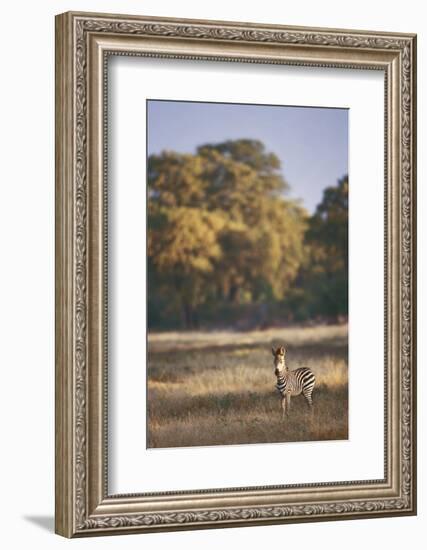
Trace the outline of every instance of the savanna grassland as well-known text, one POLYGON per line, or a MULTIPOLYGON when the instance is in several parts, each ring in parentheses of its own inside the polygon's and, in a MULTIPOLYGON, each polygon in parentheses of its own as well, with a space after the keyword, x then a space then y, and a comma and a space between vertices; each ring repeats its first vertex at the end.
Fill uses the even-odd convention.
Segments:
POLYGON ((346 325, 325 326, 278 328, 248 332, 182 332, 150 333, 148 340, 148 447, 175 447, 297 441, 348 439, 348 331, 346 325), (317 377, 313 395, 314 408, 310 411, 302 395, 292 398, 290 415, 283 421, 281 412, 280 397, 276 388, 271 346, 287 346, 287 364, 290 370, 303 366, 309 367, 317 377))

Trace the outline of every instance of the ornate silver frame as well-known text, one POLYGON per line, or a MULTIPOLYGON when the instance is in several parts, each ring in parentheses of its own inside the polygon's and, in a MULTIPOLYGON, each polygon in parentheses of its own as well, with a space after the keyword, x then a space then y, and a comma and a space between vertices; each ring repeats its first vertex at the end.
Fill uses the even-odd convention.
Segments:
POLYGON ((56 17, 56 511, 56 532, 66 537, 341 519, 409 515, 416 514, 416 371, 416 275, 415 188, 416 162, 416 36, 410 34, 287 27, 240 23, 185 20, 84 13, 66 13, 56 17), (386 258, 386 366, 385 479, 288 486, 123 495, 108 495, 106 471, 106 324, 105 251, 106 60, 108 55, 129 55, 256 63, 295 64, 303 66, 361 68, 385 71, 386 258))

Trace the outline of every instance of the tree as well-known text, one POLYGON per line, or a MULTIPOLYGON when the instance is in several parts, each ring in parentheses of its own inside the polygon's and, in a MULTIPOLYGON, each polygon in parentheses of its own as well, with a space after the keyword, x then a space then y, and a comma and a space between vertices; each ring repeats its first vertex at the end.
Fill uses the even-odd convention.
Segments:
POLYGON ((321 203, 317 207, 315 212, 310 219, 305 239, 307 253, 306 260, 300 272, 298 286, 304 289, 303 302, 304 300, 307 315, 312 316, 317 315, 329 317, 337 317, 348 314, 348 175, 338 181, 336 186, 325 189, 321 203))
POLYGON ((160 289, 171 295, 169 299, 174 300, 174 296, 178 296, 182 307, 186 326, 190 328, 197 327, 197 306, 205 299, 205 287, 208 280, 208 276, 214 270, 215 262, 221 258, 221 250, 218 239, 219 232, 224 225, 223 219, 220 215, 192 207, 177 207, 173 209, 163 207, 157 210, 156 214, 151 217, 152 225, 148 235, 148 256, 156 273, 160 275, 160 289))
POLYGON ((267 298, 279 299, 283 297, 298 272, 303 256, 303 240, 306 227, 306 214, 298 204, 283 196, 289 188, 280 171, 280 162, 275 154, 267 152, 261 142, 253 140, 238 140, 204 145, 198 148, 195 155, 183 155, 173 152, 167 152, 148 158, 148 228, 150 279, 162 282, 161 290, 180 304, 187 327, 197 325, 197 307, 209 300, 238 303, 243 299, 255 302, 267 298))

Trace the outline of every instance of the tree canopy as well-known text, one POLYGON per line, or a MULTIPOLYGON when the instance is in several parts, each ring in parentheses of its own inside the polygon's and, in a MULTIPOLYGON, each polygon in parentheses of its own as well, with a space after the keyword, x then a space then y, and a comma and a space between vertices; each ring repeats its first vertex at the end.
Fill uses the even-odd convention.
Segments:
POLYGON ((328 189, 321 204, 311 219, 299 203, 286 196, 289 186, 282 176, 280 161, 275 154, 266 150, 264 144, 256 140, 242 139, 202 145, 192 155, 168 151, 149 157, 147 174, 148 186, 148 259, 149 315, 157 324, 161 324, 161 315, 170 319, 181 317, 185 326, 190 328, 198 326, 200 310, 204 308, 219 309, 222 304, 242 305, 269 302, 285 303, 297 281, 308 281, 315 288, 316 269, 332 271, 335 278, 346 269, 347 256, 341 257, 346 236, 341 224, 345 223, 343 209, 346 193, 341 187, 328 189), (326 257, 330 257, 334 267, 327 265, 326 257))
POLYGON ((329 187, 324 190, 323 197, 314 214, 310 219, 305 237, 305 242, 307 253, 305 261, 301 267, 298 284, 302 317, 326 316, 333 317, 347 316, 348 312, 348 176, 344 176, 335 187, 329 187))

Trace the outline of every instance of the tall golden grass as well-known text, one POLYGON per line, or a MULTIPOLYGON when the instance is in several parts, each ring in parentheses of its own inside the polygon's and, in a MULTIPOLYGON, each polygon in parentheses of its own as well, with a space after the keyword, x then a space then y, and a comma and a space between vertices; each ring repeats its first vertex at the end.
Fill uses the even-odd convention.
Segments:
POLYGON ((338 439, 348 439, 348 395, 347 326, 297 327, 248 332, 195 332, 150 334, 148 340, 148 447, 170 447, 338 439), (313 393, 314 409, 310 410, 302 396, 292 397, 290 415, 283 421, 281 414, 280 397, 276 389, 271 347, 279 344, 288 347, 287 363, 290 370, 306 365, 316 374, 316 385, 313 393))

